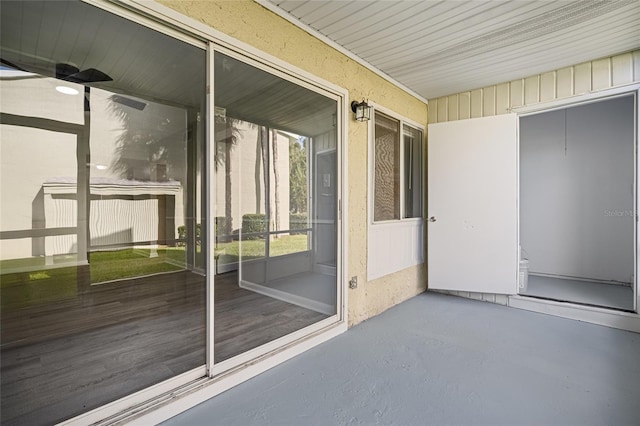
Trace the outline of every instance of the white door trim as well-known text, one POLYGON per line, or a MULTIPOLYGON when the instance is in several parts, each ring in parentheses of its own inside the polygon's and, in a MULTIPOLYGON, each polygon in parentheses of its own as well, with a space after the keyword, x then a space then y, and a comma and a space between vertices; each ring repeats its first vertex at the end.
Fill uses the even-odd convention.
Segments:
MULTIPOLYGON (((640 158, 638 151, 638 145, 640 141, 640 82, 625 85, 589 93, 523 107, 513 108, 512 111, 518 114, 518 118, 591 103, 600 102, 615 98, 633 95, 635 99, 635 108, 634 115, 635 119, 634 148, 635 161, 634 166, 634 204, 637 216, 640 211, 640 201, 638 195, 639 182, 640 158)), ((615 327, 618 321, 611 321, 607 322, 607 318, 617 318, 621 314, 635 316, 639 319, 640 296, 638 275, 640 271, 640 263, 638 258, 640 253, 640 229, 636 215, 634 235, 634 278, 633 289, 634 293, 633 308, 636 313, 632 314, 604 308, 593 308, 589 306, 571 303, 549 301, 542 299, 536 299, 538 303, 528 303, 533 298, 524 296, 514 299, 517 306, 538 306, 547 302, 551 305, 564 307, 571 306, 571 311, 565 309, 553 308, 553 312, 569 312, 582 306, 588 312, 600 312, 599 309, 611 315, 605 315, 595 323, 615 327)), ((518 180, 520 161, 519 155, 520 142, 518 133, 518 180)), ((520 215, 518 202, 518 235, 520 231, 520 215)), ((520 201, 520 186, 518 181, 518 199, 520 201)), ((587 318, 592 318, 595 314, 589 314, 587 318)))

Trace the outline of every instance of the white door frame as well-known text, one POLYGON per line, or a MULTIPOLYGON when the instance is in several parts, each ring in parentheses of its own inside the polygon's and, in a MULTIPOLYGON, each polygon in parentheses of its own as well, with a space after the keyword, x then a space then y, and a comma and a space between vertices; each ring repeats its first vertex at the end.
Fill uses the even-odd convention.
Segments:
MULTIPOLYGON (((632 331, 640 332, 640 315, 638 311, 640 304, 640 293, 638 289, 638 281, 640 245, 640 228, 636 219, 634 236, 635 240, 634 245, 634 307, 635 313, 622 312, 611 309, 588 306, 569 302, 559 302, 518 295, 510 295, 508 301, 509 306, 583 321, 632 331)), ((547 102, 543 102, 535 105, 521 107, 510 109, 521 117, 589 103, 598 102, 617 97, 635 95, 635 139, 634 143, 635 159, 634 203, 637 215, 640 210, 640 201, 638 195, 638 172, 640 168, 640 159, 638 153, 640 118, 640 83, 635 83, 614 88, 547 102)), ((519 153, 520 140, 518 136, 518 175, 520 162, 519 153)), ((520 214, 518 206, 518 234, 520 229, 520 214)), ((518 200, 520 197, 518 184, 518 200)))

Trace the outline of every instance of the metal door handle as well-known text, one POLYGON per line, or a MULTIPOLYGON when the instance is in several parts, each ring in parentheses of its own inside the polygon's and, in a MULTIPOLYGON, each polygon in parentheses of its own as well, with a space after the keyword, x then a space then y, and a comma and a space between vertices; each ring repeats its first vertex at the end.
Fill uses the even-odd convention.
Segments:
POLYGON ((436 222, 436 220, 437 220, 435 216, 431 216, 428 220, 430 222, 436 222))

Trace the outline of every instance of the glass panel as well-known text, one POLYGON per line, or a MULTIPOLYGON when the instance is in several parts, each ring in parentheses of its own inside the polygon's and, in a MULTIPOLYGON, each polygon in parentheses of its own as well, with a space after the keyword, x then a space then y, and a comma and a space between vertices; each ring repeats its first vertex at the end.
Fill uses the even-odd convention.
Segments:
POLYGON ((2 121, 0 125, 0 196, 1 402, 1 423, 39 425, 59 422, 205 364, 205 282, 201 235, 205 213, 201 195, 206 189, 202 180, 204 127, 200 119, 205 99, 206 52, 81 2, 32 2, 8 2, 2 4, 0 90, 2 121))
POLYGON ((336 101, 220 53, 215 53, 216 150, 216 212, 217 236, 215 250, 216 266, 215 291, 215 361, 219 362, 252 349, 326 318, 336 313, 337 284, 335 262, 336 244, 336 134, 334 119, 338 109, 336 101), (319 167, 322 156, 329 158, 333 168, 319 167))
POLYGON ((308 165, 307 146, 309 139, 292 133, 271 129, 270 136, 271 157, 270 186, 270 209, 271 213, 270 222, 270 257, 295 253, 309 250, 309 234, 303 230, 310 229, 307 207, 308 203, 308 186, 309 182, 307 173, 308 165), (295 229, 303 231, 290 232, 295 229))
POLYGON ((414 218, 422 216, 422 211, 423 189, 422 178, 423 156, 422 152, 423 141, 422 132, 404 124, 403 129, 404 153, 404 218, 414 218))
POLYGON ((337 189, 336 183, 337 169, 337 160, 335 148, 335 132, 318 136, 314 140, 315 164, 312 182, 315 192, 314 211, 312 215, 315 239, 315 258, 317 263, 326 267, 336 267, 336 246, 335 242, 337 189))
POLYGON ((400 168, 399 121, 380 113, 376 111, 375 115, 374 172, 374 221, 400 219, 400 168))

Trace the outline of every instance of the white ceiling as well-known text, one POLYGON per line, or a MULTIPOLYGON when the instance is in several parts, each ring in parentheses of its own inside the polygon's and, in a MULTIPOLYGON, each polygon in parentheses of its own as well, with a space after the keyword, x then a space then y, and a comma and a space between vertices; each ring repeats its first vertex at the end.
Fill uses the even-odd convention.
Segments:
POLYGON ((592 0, 566 1, 531 0, 505 1, 470 0, 461 1, 339 0, 266 0, 341 46, 426 99, 478 88, 540 73, 640 48, 640 0, 596 1, 592 0))
MULTIPOLYGON (((206 51, 95 7, 78 1, 3 1, 0 16, 0 58, 6 66, 27 71, 29 76, 52 78, 56 76, 56 64, 61 63, 74 65, 81 70, 95 68, 107 74, 113 80, 86 83, 108 91, 162 104, 201 109, 205 90, 206 51)), ((337 108, 337 101, 216 52, 215 104, 232 117, 307 136, 315 136, 334 129, 334 118, 337 108)), ((131 106, 131 101, 126 98, 118 103, 131 106)))
POLYGON ((199 107, 205 86, 206 51, 192 46, 156 31, 151 31, 141 25, 81 2, 61 1, 2 1, 0 19, 0 58, 21 69, 48 77, 54 77, 56 63, 72 64, 81 70, 95 68, 109 75, 114 81, 91 83, 94 87, 168 104, 199 107))

